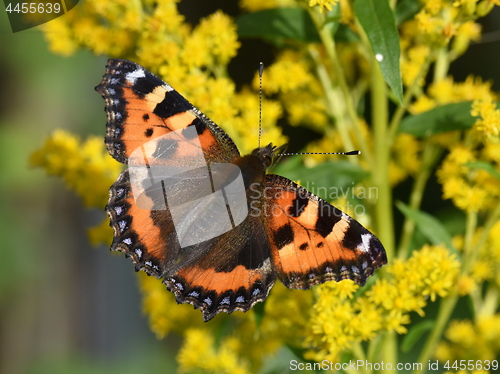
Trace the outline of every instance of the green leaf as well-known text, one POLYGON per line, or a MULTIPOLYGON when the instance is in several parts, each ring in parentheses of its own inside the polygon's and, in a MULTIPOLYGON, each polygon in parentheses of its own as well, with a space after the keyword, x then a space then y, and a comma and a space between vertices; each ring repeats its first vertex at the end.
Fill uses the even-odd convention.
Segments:
POLYGON ((397 3, 395 14, 396 22, 397 25, 400 25, 405 22, 411 19, 420 11, 421 7, 418 0, 403 0, 397 3))
POLYGON ((421 233, 434 245, 441 245, 443 244, 454 253, 458 256, 458 254, 452 243, 452 238, 450 234, 441 222, 431 215, 422 211, 416 210, 413 209, 401 202, 397 202, 396 205, 401 212, 406 216, 412 219, 421 233))
POLYGON ((328 201, 344 196, 349 198, 353 192, 352 188, 364 179, 370 174, 363 169, 347 161, 342 161, 334 162, 328 161, 312 168, 307 168, 303 166, 301 157, 292 157, 285 162, 279 164, 272 172, 286 177, 294 181, 299 181, 302 186, 314 194, 328 201))
POLYGON ((244 14, 235 21, 238 27, 238 35, 241 37, 254 37, 263 38, 282 43, 287 39, 290 39, 306 43, 311 42, 316 43, 321 41, 314 25, 307 11, 301 8, 277 8, 264 10, 257 12, 244 14))
POLYGON ((465 130, 471 128, 477 119, 471 116, 471 102, 462 102, 441 106, 430 110, 421 114, 408 116, 403 119, 400 126, 399 131, 417 136, 428 136, 449 131, 458 130, 465 130))
POLYGON ((464 165, 471 168, 484 170, 488 172, 495 178, 500 181, 500 174, 494 167, 494 166, 489 163, 485 162, 471 162, 469 163, 465 163, 464 165))
POLYGON ((368 37, 374 54, 379 64, 383 77, 401 104, 403 100, 403 89, 400 68, 400 50, 399 37, 393 12, 389 5, 388 0, 356 0, 354 3, 354 9, 357 17, 368 37))
POLYGON ((432 330, 435 326, 435 321, 431 320, 424 320, 414 325, 404 337, 403 341, 401 345, 402 352, 409 352, 414 348, 415 344, 421 337, 426 331, 432 330))
POLYGON ((343 24, 339 24, 338 28, 335 34, 335 38, 334 38, 336 42, 358 42, 359 40, 359 36, 353 31, 350 28, 343 24))

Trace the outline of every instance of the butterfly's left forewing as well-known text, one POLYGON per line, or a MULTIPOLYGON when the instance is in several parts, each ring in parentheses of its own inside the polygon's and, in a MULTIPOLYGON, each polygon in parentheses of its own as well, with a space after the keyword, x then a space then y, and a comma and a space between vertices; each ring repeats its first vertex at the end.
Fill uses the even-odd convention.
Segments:
POLYGON ((105 141, 110 154, 119 162, 127 164, 134 151, 143 147, 146 143, 155 144, 155 140, 175 131, 186 132, 185 138, 197 137, 201 146, 202 151, 208 161, 223 162, 231 162, 234 158, 239 157, 239 151, 228 135, 200 111, 169 85, 140 65, 128 60, 113 59, 108 61, 106 72, 101 83, 95 88, 105 98, 107 115, 106 136, 105 141), (188 129, 197 130, 189 133, 188 129))
POLYGON ((387 263, 385 251, 379 240, 370 232, 352 218, 295 183, 283 177, 275 175, 266 175, 265 184, 265 193, 267 209, 263 210, 263 217, 271 249, 271 258, 279 279, 289 288, 307 289, 311 286, 333 280, 351 279, 362 285, 375 269, 387 263))

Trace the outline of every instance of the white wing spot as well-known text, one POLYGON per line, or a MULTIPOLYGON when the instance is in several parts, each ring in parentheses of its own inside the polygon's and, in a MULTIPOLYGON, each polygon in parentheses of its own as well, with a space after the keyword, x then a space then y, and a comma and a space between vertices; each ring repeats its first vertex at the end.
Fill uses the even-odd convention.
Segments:
POLYGON ((130 245, 132 244, 132 240, 129 238, 125 238, 123 241, 123 243, 128 244, 126 245, 130 245))
POLYGON ((256 288, 252 293, 252 297, 257 295, 262 291, 258 288, 256 288))
POLYGON ((361 235, 362 243, 360 243, 357 247, 357 249, 363 252, 368 253, 370 248, 370 239, 372 238, 372 234, 366 233, 361 235))
POLYGON ((230 303, 230 297, 228 296, 224 298, 223 298, 220 303, 220 304, 224 305, 222 304, 226 304, 229 305, 230 303))
MULTIPOLYGON (((126 226, 126 221, 124 220, 123 220, 119 221, 119 223, 120 231, 123 232, 126 226)), ((129 244, 128 242, 127 244, 129 244)))
POLYGON ((242 296, 238 296, 235 301, 235 302, 240 303, 241 303, 245 302, 245 298, 242 296))
POLYGON ((126 75, 125 77, 127 81, 133 85, 136 81, 138 78, 142 78, 145 77, 145 71, 142 69, 138 69, 134 71, 127 74, 126 75))
POLYGON ((199 295, 199 293, 195 291, 193 291, 187 295, 190 296, 197 298, 199 295))
POLYGON ((382 54, 378 53, 375 55, 376 60, 380 62, 384 59, 384 56, 382 54))
POLYGON ((207 298, 203 300, 204 302, 210 306, 212 305, 212 300, 209 298, 207 298))
POLYGON ((138 248, 133 252, 135 252, 139 260, 142 256, 142 250, 138 248))

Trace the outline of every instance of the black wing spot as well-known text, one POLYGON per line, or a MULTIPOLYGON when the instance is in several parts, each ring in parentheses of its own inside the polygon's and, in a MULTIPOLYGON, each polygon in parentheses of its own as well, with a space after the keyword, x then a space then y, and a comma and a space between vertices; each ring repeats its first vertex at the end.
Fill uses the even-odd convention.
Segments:
POLYGON ((302 244, 299 246, 300 251, 301 250, 306 250, 309 246, 310 245, 306 242, 302 244))
POLYGON ((285 225, 281 227, 275 232, 274 233, 273 237, 274 241, 278 248, 279 249, 281 249, 287 245, 293 242, 294 238, 294 234, 290 224, 285 224, 285 225))
POLYGON ((193 126, 194 124, 198 135, 202 135, 207 129, 207 125, 201 120, 198 118, 196 118, 193 122, 193 126))
POLYGON ((147 122, 148 121, 150 117, 149 118, 149 114, 145 113, 147 114, 142 115, 144 116, 142 117, 145 122, 147 122))
POLYGON ((145 77, 137 78, 132 88, 133 92, 141 99, 154 91, 158 87, 163 85, 163 82, 156 77, 147 73, 145 77))
POLYGON ((349 250, 354 250, 363 243, 361 234, 363 233, 357 228, 356 227, 356 223, 352 221, 351 221, 349 226, 345 232, 344 237, 342 241, 342 245, 346 248, 351 249, 349 250))
POLYGON ((322 237, 326 238, 332 231, 336 223, 340 221, 342 216, 342 212, 330 205, 324 202, 320 202, 318 209, 318 218, 316 224, 316 230, 322 237))
POLYGON ((296 196, 288 210, 288 214, 293 217, 299 217, 307 206, 309 202, 309 199, 301 193, 297 191, 296 196))
POLYGON ((317 244, 317 248, 322 248, 324 246, 324 242, 321 242, 317 244))
POLYGON ((152 136, 154 131, 153 128, 149 128, 147 129, 146 129, 144 133, 147 138, 148 136, 148 138, 152 136))

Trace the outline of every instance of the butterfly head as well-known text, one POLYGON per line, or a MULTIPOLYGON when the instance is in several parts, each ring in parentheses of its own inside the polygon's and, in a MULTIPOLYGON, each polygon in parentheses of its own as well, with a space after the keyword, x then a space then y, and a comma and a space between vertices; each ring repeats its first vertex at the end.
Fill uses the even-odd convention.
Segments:
POLYGON ((258 158, 262 164, 264 169, 268 169, 273 163, 273 157, 281 152, 287 145, 283 145, 279 147, 275 146, 271 143, 265 147, 257 148, 253 151, 251 155, 258 158))

